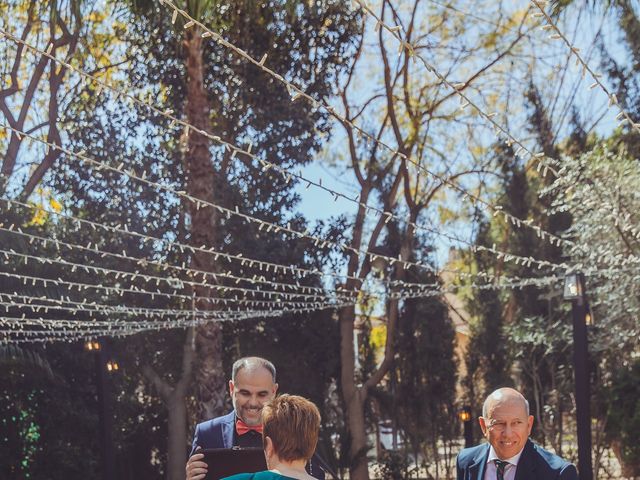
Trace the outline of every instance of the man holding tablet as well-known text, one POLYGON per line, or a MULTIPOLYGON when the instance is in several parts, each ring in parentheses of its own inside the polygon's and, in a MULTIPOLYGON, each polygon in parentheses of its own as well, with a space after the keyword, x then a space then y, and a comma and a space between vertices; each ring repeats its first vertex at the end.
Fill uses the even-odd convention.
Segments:
MULTIPOLYGON (((194 436, 191 454, 186 466, 186 480, 201 480, 205 478, 209 467, 199 449, 262 448, 262 431, 261 414, 263 406, 276 396, 278 385, 276 381, 276 369, 270 361, 259 357, 244 357, 235 362, 232 369, 232 376, 229 382, 229 391, 234 409, 229 414, 206 421, 197 425, 194 436)), ((319 466, 315 455, 306 467, 309 473, 320 480, 324 479, 324 472, 319 466)))

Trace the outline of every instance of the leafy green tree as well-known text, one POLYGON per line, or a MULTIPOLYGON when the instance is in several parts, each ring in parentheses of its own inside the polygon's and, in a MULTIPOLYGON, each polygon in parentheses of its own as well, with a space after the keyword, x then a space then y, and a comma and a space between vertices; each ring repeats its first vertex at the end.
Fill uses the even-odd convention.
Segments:
POLYGON ((612 371, 610 383, 602 393, 608 409, 606 415, 607 420, 605 432, 613 450, 622 467, 622 476, 629 478, 640 477, 640 440, 639 436, 640 428, 640 363, 637 359, 629 362, 623 362, 612 371))
MULTIPOLYGON (((402 301, 394 349, 399 353, 394 360, 389 379, 374 394, 381 412, 374 420, 390 419, 403 441, 403 448, 397 452, 391 452, 382 460, 383 470, 388 468, 391 478, 410 478, 424 468, 437 478, 448 478, 451 474, 453 454, 453 444, 459 432, 456 410, 457 363, 455 358, 456 332, 447 307, 440 295, 412 298, 402 301)), ((393 220, 388 226, 389 233, 385 239, 385 247, 390 256, 395 257, 402 243, 401 230, 393 220)), ((407 282, 439 285, 440 281, 434 272, 410 272, 407 276, 407 282)), ((415 240, 415 257, 426 261, 431 250, 428 237, 420 234, 415 240)))
MULTIPOLYGON (((97 407, 92 396, 91 362, 86 363, 82 369, 78 365, 78 357, 83 354, 81 346, 71 349, 65 346, 61 348, 52 347, 51 350, 58 350, 55 358, 47 351, 47 357, 56 376, 54 380, 38 368, 17 364, 1 369, 0 382, 4 393, 0 398, 0 420, 2 435, 0 452, 1 464, 0 476, 4 478, 42 478, 59 479, 82 478, 87 471, 100 472, 98 436, 97 407)), ((26 346, 25 351, 34 351, 26 346)))
MULTIPOLYGON (((253 149, 260 157, 290 168, 308 162, 321 145, 317 133, 329 131, 325 115, 305 105, 292 102, 286 89, 241 60, 234 60, 222 69, 220 58, 227 60, 229 52, 187 29, 184 39, 172 35, 171 15, 155 5, 142 16, 124 12, 132 22, 126 41, 131 45, 129 61, 114 81, 133 95, 159 99, 156 106, 171 110, 192 124, 241 146, 253 141, 253 149), (205 113, 191 111, 203 102, 207 104, 205 113), (197 60, 202 65, 194 70, 189 70, 197 60), (281 108, 271 108, 276 101, 281 108)), ((294 183, 270 172, 263 172, 261 164, 243 155, 234 159, 231 153, 191 130, 189 139, 171 127, 165 118, 135 114, 123 99, 106 90, 98 95, 96 84, 87 83, 72 107, 77 113, 77 121, 69 127, 69 143, 72 150, 86 150, 91 157, 115 167, 123 164, 154 181, 209 201, 300 230, 307 228, 303 216, 287 214, 295 209, 294 183)), ((311 245, 301 247, 296 239, 274 237, 233 217, 220 219, 212 209, 198 209, 169 194, 145 188, 114 173, 68 161, 55 172, 54 184, 58 192, 66 192, 65 204, 73 214, 161 238, 217 248, 283 264, 304 265, 317 254, 311 245)), ((339 2, 312 3, 286 10, 282 4, 263 6, 248 1, 239 11, 218 5, 212 10, 214 26, 221 28, 230 40, 258 58, 268 52, 269 66, 284 73, 318 97, 328 96, 348 48, 353 19, 339 2)), ((160 358, 178 358, 187 351, 184 332, 169 333, 165 344, 173 353, 162 352, 157 336, 144 336, 119 344, 131 367, 146 371, 157 392, 164 391, 184 399, 185 385, 194 385, 176 367, 181 363, 160 358)), ((212 342, 197 341, 200 371, 215 372, 220 383, 196 377, 196 400, 187 406, 196 407, 198 420, 221 413, 226 395, 226 373, 209 349, 219 345, 218 325, 212 325, 212 342)), ((114 238, 76 230, 70 238, 85 244, 90 241, 100 249, 179 264, 186 259, 180 252, 158 245, 135 241, 125 235, 114 238)), ((187 432, 180 432, 181 408, 169 408, 170 445, 168 477, 179 478, 183 473, 187 441, 187 432)), ((201 270, 214 271, 218 268, 233 268, 236 275, 250 277, 260 273, 255 266, 211 265, 213 254, 188 256, 185 263, 201 270)), ((113 261, 112 268, 131 269, 131 263, 113 261)), ((296 281, 295 277, 282 275, 278 281, 296 281)), ((156 306, 165 308, 172 304, 156 300, 156 306)), ((138 305, 139 299, 130 298, 128 305, 138 305)), ((163 273, 148 267, 147 272, 163 273)))
MULTIPOLYGON (((505 332, 503 306, 499 293, 492 289, 479 289, 473 291, 466 303, 466 308, 471 317, 469 339, 465 352, 466 375, 462 382, 465 388, 467 404, 471 405, 474 413, 479 414, 482 409, 482 404, 487 395, 500 386, 511 385, 511 381, 509 373, 511 361, 509 356, 508 339, 505 332)), ((493 271, 495 259, 486 252, 479 250, 473 254, 473 260, 477 267, 478 271, 493 271)), ((476 238, 476 244, 484 246, 491 246, 494 242, 490 234, 490 224, 481 221, 476 238)))
MULTIPOLYGON (((455 402, 456 398, 457 366, 454 355, 455 341, 455 330, 446 307, 438 296, 406 300, 399 323, 398 342, 398 351, 404 352, 397 361, 394 373, 397 377, 393 401, 397 424, 402 430, 416 462, 422 457, 422 464, 435 474, 435 478, 449 478, 452 469, 453 445, 459 432, 455 402)), ((435 281, 435 277, 411 280, 427 283, 435 281)))

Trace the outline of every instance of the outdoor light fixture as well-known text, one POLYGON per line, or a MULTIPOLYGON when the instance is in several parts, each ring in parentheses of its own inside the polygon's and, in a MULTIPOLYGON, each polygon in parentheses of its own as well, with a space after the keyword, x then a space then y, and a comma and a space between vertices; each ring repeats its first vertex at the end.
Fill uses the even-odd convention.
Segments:
POLYGON ((595 320, 593 311, 590 305, 588 303, 586 306, 585 321, 585 325, 589 326, 593 326, 595 324, 595 320))
POLYGON ((471 409, 469 406, 465 406, 460 410, 459 414, 459 418, 461 422, 467 422, 471 420, 471 409))
POLYGON ((566 274, 565 278, 563 298, 569 301, 578 300, 583 298, 585 292, 584 283, 584 275, 580 272, 566 274))
POLYGON ((100 351, 101 349, 101 344, 97 341, 87 341, 84 346, 85 350, 90 351, 100 351))
POLYGON ((114 361, 108 361, 106 364, 107 371, 112 372, 117 371, 119 368, 118 363, 114 361))
POLYGON ((465 444, 465 448, 469 448, 474 445, 473 433, 472 410, 470 405, 464 405, 458 414, 460 420, 463 424, 463 431, 465 444))

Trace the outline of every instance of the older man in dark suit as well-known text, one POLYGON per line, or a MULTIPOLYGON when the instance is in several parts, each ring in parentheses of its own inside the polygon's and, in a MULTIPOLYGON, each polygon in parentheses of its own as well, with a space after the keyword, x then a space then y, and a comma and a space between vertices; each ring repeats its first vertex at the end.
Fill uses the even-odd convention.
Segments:
POLYGON ((577 480, 577 472, 574 465, 533 443, 529 438, 534 419, 529 413, 529 404, 522 394, 512 388, 500 388, 487 397, 483 406, 483 415, 479 419, 482 431, 488 443, 462 450, 457 459, 457 480, 577 480))

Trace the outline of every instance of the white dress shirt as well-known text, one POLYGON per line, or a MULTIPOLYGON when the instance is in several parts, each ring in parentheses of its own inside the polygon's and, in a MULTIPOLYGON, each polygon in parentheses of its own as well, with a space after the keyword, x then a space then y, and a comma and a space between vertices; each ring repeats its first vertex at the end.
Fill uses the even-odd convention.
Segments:
MULTIPOLYGON (((484 475, 484 480, 497 480, 497 469, 493 460, 499 459, 492 445, 490 449, 487 463, 484 475)), ((503 460, 509 463, 505 466, 504 475, 504 480, 514 480, 516 471, 517 465, 524 449, 525 448, 513 457, 503 460)))

